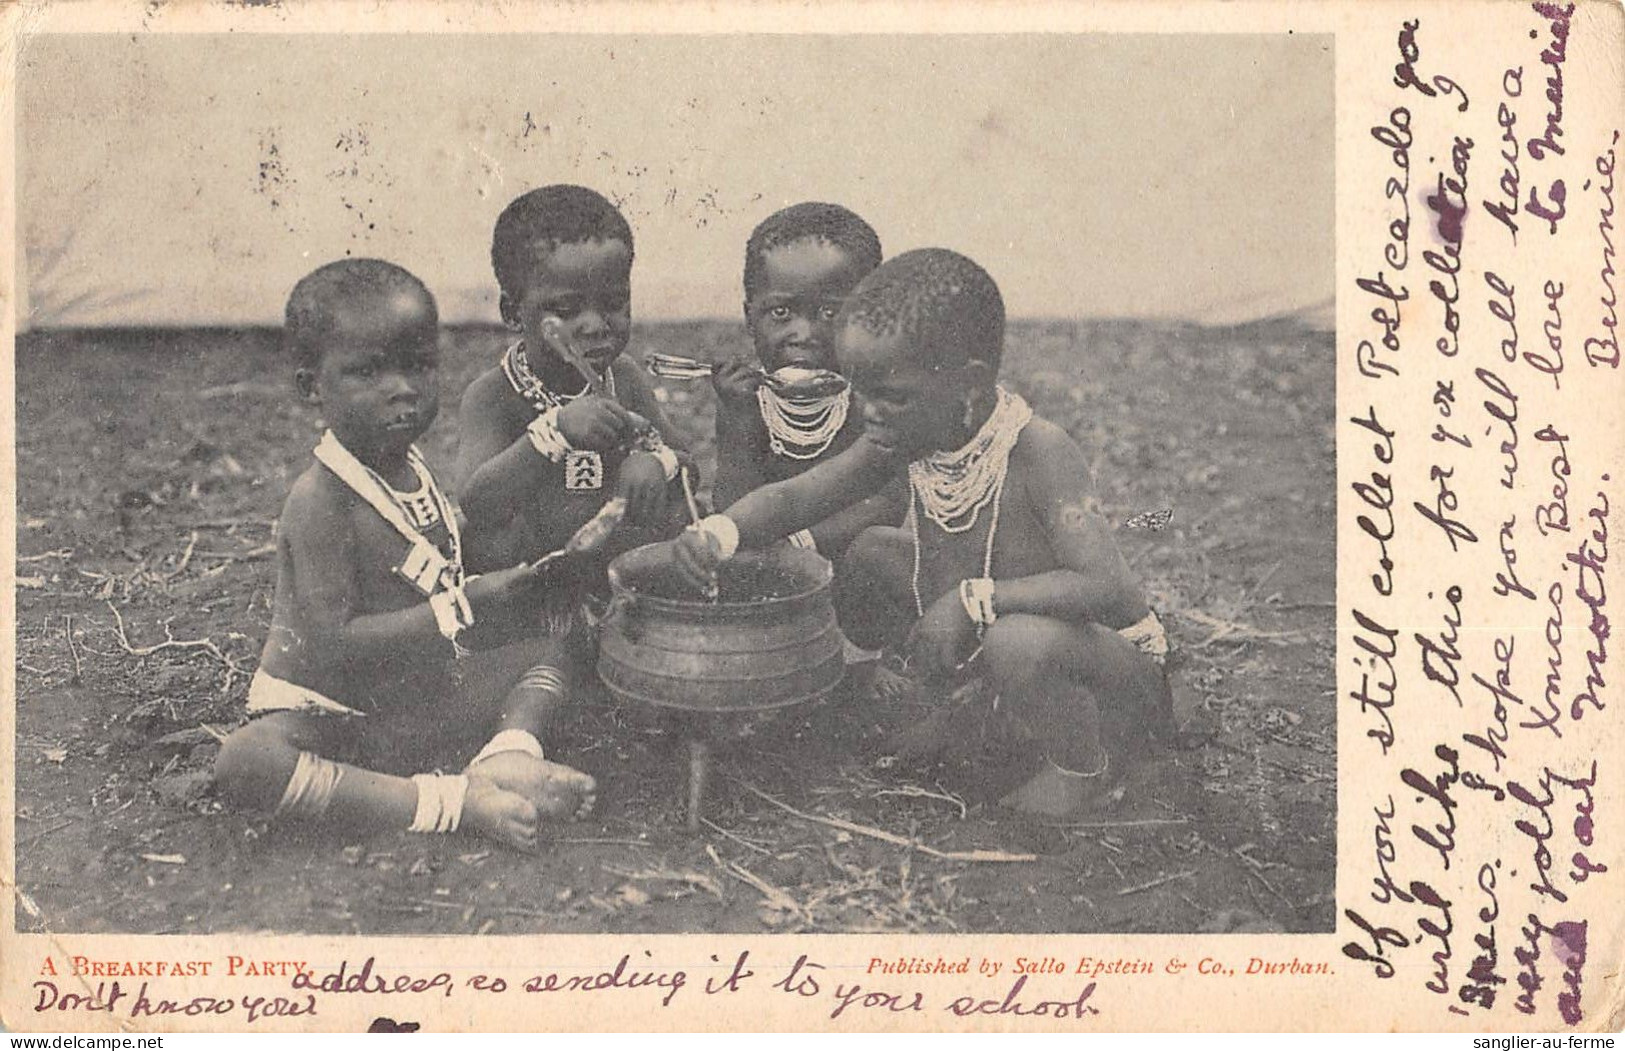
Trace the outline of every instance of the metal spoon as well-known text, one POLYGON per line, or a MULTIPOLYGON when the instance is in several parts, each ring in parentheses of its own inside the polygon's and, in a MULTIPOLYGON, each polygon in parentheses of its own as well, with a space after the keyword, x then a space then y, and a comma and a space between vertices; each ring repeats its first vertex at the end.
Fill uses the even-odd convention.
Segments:
MULTIPOLYGON (((836 393, 849 387, 847 379, 839 373, 830 370, 806 368, 792 365, 781 368, 772 373, 758 367, 754 369, 767 385, 779 393, 806 396, 821 396, 836 393)), ((688 380, 707 378, 715 373, 717 365, 681 356, 652 352, 646 355, 646 367, 650 374, 660 378, 688 380)))
POLYGON ((551 315, 543 319, 541 326, 541 335, 548 347, 563 360, 577 370, 585 380, 591 393, 597 395, 604 394, 604 379, 574 347, 565 334, 562 320, 551 315))
POLYGON ((551 563, 572 556, 591 553, 601 548, 621 522, 627 512, 627 500, 623 497, 614 497, 605 503, 594 516, 577 529, 563 548, 549 553, 530 565, 532 573, 539 573, 551 563))

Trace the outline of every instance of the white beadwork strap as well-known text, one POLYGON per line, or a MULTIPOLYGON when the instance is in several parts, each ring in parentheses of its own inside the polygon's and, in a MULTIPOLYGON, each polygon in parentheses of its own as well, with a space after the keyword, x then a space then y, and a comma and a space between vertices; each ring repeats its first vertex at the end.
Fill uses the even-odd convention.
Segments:
POLYGON ((446 833, 456 831, 460 823, 468 785, 468 777, 464 775, 447 775, 436 773, 427 773, 412 776, 418 794, 416 808, 409 831, 419 833, 446 833))
POLYGON ((472 652, 462 645, 459 638, 461 631, 473 625, 473 614, 463 586, 459 583, 448 587, 430 596, 428 602, 440 634, 451 643, 456 658, 461 659, 471 656, 472 652))
POLYGON ((435 505, 447 527, 452 554, 449 559, 415 526, 383 480, 345 448, 329 429, 323 434, 314 451, 315 457, 349 487, 404 538, 411 547, 400 571, 428 596, 442 586, 453 587, 462 577, 460 531, 448 501, 415 446, 408 451, 408 461, 435 505))
POLYGON ((738 549, 740 540, 738 527, 734 520, 724 514, 715 514, 705 517, 697 524, 688 528, 697 531, 714 542, 714 548, 720 561, 730 560, 738 549))
POLYGON ((327 810, 344 772, 337 763, 307 751, 300 751, 283 795, 273 813, 273 818, 319 821, 327 810))
POLYGON ((488 757, 509 752, 520 752, 542 762, 545 758, 541 742, 532 734, 522 729, 510 728, 498 732, 481 750, 469 764, 472 767, 488 757))
POLYGON ((538 413, 527 427, 527 435, 532 446, 538 454, 555 464, 562 463, 573 449, 558 427, 557 422, 558 408, 555 406, 538 413))

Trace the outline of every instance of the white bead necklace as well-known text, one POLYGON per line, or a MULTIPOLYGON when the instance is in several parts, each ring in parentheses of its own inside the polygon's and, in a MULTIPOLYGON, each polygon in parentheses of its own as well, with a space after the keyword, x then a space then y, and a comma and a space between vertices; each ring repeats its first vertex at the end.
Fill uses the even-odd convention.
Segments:
MULTIPOLYGON (((919 581, 921 566, 921 541, 914 493, 911 488, 910 504, 907 517, 907 524, 910 530, 913 547, 913 565, 911 577, 911 589, 918 618, 924 616, 924 608, 919 581)), ((990 498, 993 506, 985 546, 981 577, 991 578, 995 537, 997 532, 1004 479, 1002 474, 993 489, 990 498)))
POLYGON ((999 386, 995 407, 977 433, 966 445, 955 451, 935 453, 909 464, 910 484, 926 516, 947 532, 959 534, 975 526, 980 511, 996 494, 1008 470, 1009 455, 1032 416, 1032 410, 1021 397, 999 386))
POLYGON ((851 396, 850 388, 829 395, 806 398, 781 396, 764 384, 756 389, 761 418, 767 430, 771 450, 776 454, 796 460, 814 460, 826 451, 847 421, 851 396))
POLYGON ((961 449, 948 453, 937 453, 909 464, 910 500, 907 522, 913 543, 913 568, 910 582, 918 617, 925 614, 919 587, 921 546, 918 510, 923 510, 926 516, 948 533, 959 534, 973 528, 983 506, 992 505, 981 576, 990 578, 1002 493, 1008 475, 1009 457, 1025 425, 1033 418, 1030 406, 1020 397, 999 386, 997 404, 975 436, 961 449))

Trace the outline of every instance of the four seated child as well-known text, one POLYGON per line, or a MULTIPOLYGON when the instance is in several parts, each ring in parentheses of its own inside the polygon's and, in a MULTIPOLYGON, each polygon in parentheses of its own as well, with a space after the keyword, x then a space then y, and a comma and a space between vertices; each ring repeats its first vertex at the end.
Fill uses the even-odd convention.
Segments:
MULTIPOLYGON (((849 388, 805 397, 781 394, 762 378, 788 366, 836 371, 835 322, 846 296, 882 259, 881 243, 870 225, 845 207, 818 202, 803 202, 778 211, 757 226, 747 242, 743 278, 745 319, 758 361, 737 357, 718 366, 712 376, 718 399, 716 430, 717 465, 712 497, 723 507, 766 484, 791 478, 848 448, 862 431, 862 411, 849 388)), ((903 512, 900 488, 881 500, 845 510, 792 536, 793 543, 817 549, 836 561, 859 531, 891 512, 896 523, 903 512)))
POLYGON ((945 249, 903 253, 866 276, 846 302, 838 326, 839 359, 864 402, 865 432, 846 452, 794 478, 758 489, 678 538, 671 551, 682 572, 699 588, 714 582, 717 564, 740 546, 762 547, 883 489, 906 470, 910 492, 905 526, 865 529, 847 553, 847 582, 868 583, 860 600, 844 602, 843 626, 859 646, 896 643, 903 625, 915 665, 928 675, 980 669, 1001 712, 1023 726, 1043 757, 1038 773, 1000 801, 1009 808, 1048 818, 1066 818, 1097 800, 1113 767, 1143 747, 1170 713, 1165 636, 1094 505, 1087 457, 1066 431, 1033 415, 1023 399, 997 384, 1004 334, 1004 307, 996 284, 975 262, 945 249))
MULTIPOLYGON (((536 565, 618 496, 626 518, 605 555, 676 532, 684 509, 671 491, 684 462, 661 436, 671 431, 638 370, 619 362, 630 333, 631 230, 612 204, 586 188, 553 185, 521 196, 499 218, 491 247, 504 321, 523 336, 463 396, 459 463, 468 538, 413 443, 436 418, 437 314, 430 293, 407 271, 377 260, 345 260, 319 269, 298 283, 288 303, 286 340, 298 357, 297 386, 330 427, 288 498, 278 528, 278 577, 272 627, 247 703, 252 719, 225 741, 216 774, 226 796, 286 818, 318 819, 360 830, 475 831, 520 848, 534 848, 541 821, 582 815, 595 801, 591 777, 543 758, 540 740, 586 662, 576 609, 602 585, 602 558, 536 565), (461 774, 397 776, 468 746, 494 726, 497 732, 461 774)), ((717 368, 720 513, 681 535, 671 552, 695 585, 713 584, 718 559, 790 536, 842 558, 841 624, 859 645, 904 647, 925 675, 982 674, 997 708, 1039 745, 1041 768, 1001 802, 1019 811, 1063 819, 1085 807, 1167 718, 1166 637, 1097 513, 1083 450, 997 382, 1004 335, 1004 306, 994 281, 971 260, 939 248, 909 252, 879 267, 880 242, 862 219, 838 206, 808 203, 777 212, 754 231, 745 256, 745 316, 762 368, 737 359, 717 368), (838 363, 854 385, 809 417, 761 383, 762 369, 831 369, 838 363)))
POLYGON ((434 300, 421 282, 401 268, 376 260, 345 260, 319 268, 296 285, 287 304, 285 338, 297 358, 296 382, 303 399, 321 410, 327 424, 312 465, 296 480, 284 506, 277 530, 277 580, 271 629, 247 702, 251 720, 227 737, 216 763, 217 784, 230 800, 286 818, 328 822, 358 831, 454 832, 460 825, 514 847, 534 848, 541 821, 577 817, 593 805, 595 786, 589 775, 543 759, 540 741, 554 707, 551 695, 515 683, 554 643, 527 639, 518 618, 545 580, 525 564, 464 579, 459 522, 414 444, 437 415, 438 321, 434 300), (398 775, 471 753, 494 728, 495 735, 461 774, 398 775), (504 641, 467 662, 456 658, 504 641))

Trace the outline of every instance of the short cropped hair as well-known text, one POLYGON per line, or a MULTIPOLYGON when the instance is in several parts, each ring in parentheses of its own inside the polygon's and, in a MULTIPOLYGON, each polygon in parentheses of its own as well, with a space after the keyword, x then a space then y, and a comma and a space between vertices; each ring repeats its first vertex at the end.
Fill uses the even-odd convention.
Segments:
POLYGON ((971 259, 947 249, 930 248, 908 251, 889 260, 865 277, 848 299, 843 310, 842 325, 855 325, 875 336, 903 335, 912 345, 921 363, 955 368, 975 359, 997 369, 1001 361, 1006 311, 998 288, 991 276, 971 259))
POLYGON ((376 301, 403 291, 423 297, 434 321, 438 322, 435 300, 421 279, 396 264, 374 258, 350 258, 329 263, 308 274, 295 285, 286 304, 284 320, 284 343, 294 354, 297 367, 308 368, 320 365, 323 349, 335 319, 335 308, 341 304, 370 299, 376 301))
POLYGON ((883 257, 881 243, 874 229, 857 214, 839 205, 821 202, 804 202, 779 210, 764 220, 754 229, 747 242, 743 278, 744 293, 748 301, 759 286, 764 255, 773 249, 808 239, 815 239, 839 248, 863 265, 866 272, 880 265, 883 257))
POLYGON ((519 286, 532 259, 531 252, 537 244, 551 248, 597 240, 621 240, 631 252, 634 246, 632 231, 626 219, 615 205, 596 191, 576 185, 556 184, 529 191, 509 203, 497 220, 492 237, 491 261, 500 290, 510 298, 517 298, 523 291, 519 286))

